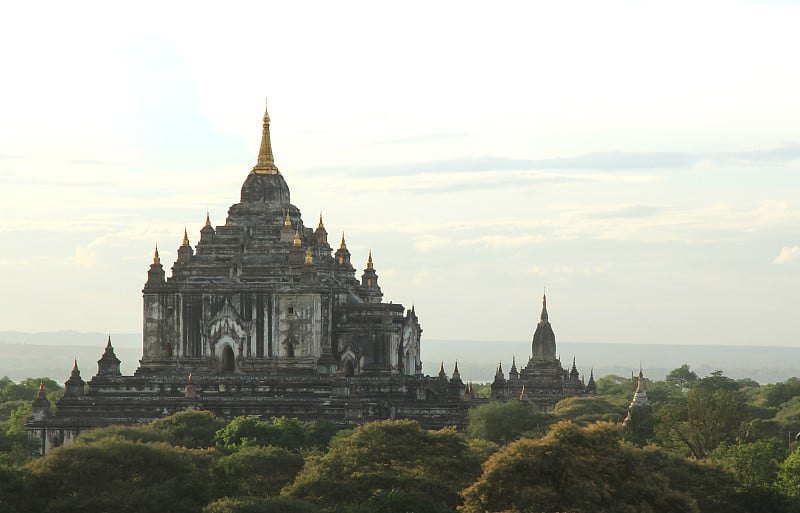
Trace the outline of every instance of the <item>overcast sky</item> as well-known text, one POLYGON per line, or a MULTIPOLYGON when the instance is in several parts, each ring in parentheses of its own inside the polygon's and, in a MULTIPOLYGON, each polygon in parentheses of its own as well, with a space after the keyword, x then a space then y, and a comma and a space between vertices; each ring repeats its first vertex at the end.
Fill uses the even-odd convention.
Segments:
POLYGON ((531 340, 545 286, 551 321, 559 341, 688 344, 800 345, 800 65, 800 6, 793 2, 551 2, 269 2, 203 5, 189 2, 14 3, 4 6, 0 26, 0 274, 0 330, 134 332, 142 330, 141 291, 155 243, 169 268, 186 226, 193 245, 208 211, 215 226, 222 223, 258 153, 265 96, 269 98, 274 156, 308 225, 322 212, 333 242, 345 231, 354 262, 363 268, 370 247, 386 300, 416 306, 427 339, 531 340))

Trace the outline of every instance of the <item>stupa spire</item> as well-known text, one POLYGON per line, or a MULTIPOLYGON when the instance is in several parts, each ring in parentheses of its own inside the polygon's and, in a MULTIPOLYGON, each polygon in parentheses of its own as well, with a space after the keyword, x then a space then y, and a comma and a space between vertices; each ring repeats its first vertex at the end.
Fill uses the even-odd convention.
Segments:
POLYGON ((546 306, 546 293, 544 293, 543 296, 543 305, 541 314, 540 318, 540 322, 545 323, 549 322, 548 314, 546 306))
POLYGON ((371 253, 371 251, 370 249, 367 264, 367 269, 372 269, 374 268, 373 261, 371 253))
POLYGON ((270 119, 265 105, 265 113, 263 119, 262 139, 257 162, 250 174, 280 174, 274 162, 274 158, 271 146, 270 129, 270 119))
POLYGON ((153 264, 157 264, 156 265, 160 264, 160 259, 158 249, 156 244, 155 248, 153 260, 153 264))
POLYGON ((320 212, 319 219, 319 221, 317 229, 324 229, 323 219, 322 216, 322 212, 320 212))
POLYGON ((188 246, 190 245, 186 228, 184 230, 184 235, 182 243, 182 246, 188 246))
POLYGON ((348 249, 347 248, 345 240, 345 235, 343 231, 339 249, 342 250, 348 249))

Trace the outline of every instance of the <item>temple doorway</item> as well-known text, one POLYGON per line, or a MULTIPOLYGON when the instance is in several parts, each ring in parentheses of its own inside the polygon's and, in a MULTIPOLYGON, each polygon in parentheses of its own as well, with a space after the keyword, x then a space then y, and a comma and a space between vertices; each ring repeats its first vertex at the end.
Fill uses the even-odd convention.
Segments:
POLYGON ((235 367, 235 359, 233 351, 230 346, 226 345, 222 353, 222 372, 233 372, 235 367))

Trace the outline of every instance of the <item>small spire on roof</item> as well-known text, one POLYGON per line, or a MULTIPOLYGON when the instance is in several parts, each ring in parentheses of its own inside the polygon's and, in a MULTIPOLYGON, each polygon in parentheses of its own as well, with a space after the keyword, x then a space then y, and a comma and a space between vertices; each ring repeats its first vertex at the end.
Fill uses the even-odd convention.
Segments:
POLYGON ((371 250, 370 249, 367 264, 367 269, 372 269, 374 268, 373 263, 371 252, 371 250))
POLYGON ((345 235, 343 231, 340 245, 339 249, 342 250, 348 249, 347 248, 345 240, 345 235))
POLYGON ((318 227, 317 226, 317 230, 324 229, 323 219, 322 216, 322 212, 320 211, 318 227))
POLYGON ((211 228, 212 226, 210 220, 210 216, 208 210, 207 213, 204 227, 207 228, 211 228))
POLYGON ((312 265, 313 263, 312 255, 311 250, 310 248, 307 248, 305 255, 305 259, 304 261, 305 265, 312 265))
POLYGON ((184 235, 182 243, 182 246, 188 246, 190 245, 186 228, 184 230, 184 235))
POLYGON ((290 218, 288 208, 285 213, 285 217, 284 224, 285 227, 290 228, 292 227, 291 219, 290 218))
POLYGON ((111 339, 110 334, 108 336, 106 348, 110 348, 112 347, 111 343, 111 339))
POLYGON ((156 244, 155 248, 153 260, 153 264, 160 264, 160 259, 158 249, 156 244))
POLYGON ((296 230, 295 233, 293 241, 293 245, 296 247, 297 247, 301 246, 302 242, 300 237, 299 230, 296 230))

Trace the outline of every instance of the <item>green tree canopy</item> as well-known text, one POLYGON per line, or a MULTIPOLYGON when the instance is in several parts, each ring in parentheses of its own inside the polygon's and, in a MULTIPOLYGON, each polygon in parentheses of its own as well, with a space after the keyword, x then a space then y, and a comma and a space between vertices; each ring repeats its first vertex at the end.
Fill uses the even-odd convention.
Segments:
POLYGON ((539 440, 521 439, 506 446, 488 460, 479 479, 462 493, 465 501, 460 511, 464 513, 476 513, 508 511, 532 513, 566 511, 607 512, 611 513, 647 511, 660 512, 699 512, 690 495, 673 489, 665 476, 646 467, 642 451, 625 445, 621 442, 619 429, 611 423, 600 423, 582 428, 566 420, 555 425, 547 435, 539 440))
POLYGON ((384 421, 367 424, 356 428, 350 436, 334 438, 326 455, 308 457, 305 466, 296 479, 285 491, 289 496, 313 502, 326 512, 363 511, 361 503, 371 504, 379 509, 399 503, 409 507, 425 497, 427 501, 427 512, 437 512, 446 507, 453 509, 459 501, 459 491, 473 481, 480 471, 481 455, 471 451, 464 438, 453 429, 430 431, 422 429, 414 421, 384 421))
POLYGON ((665 382, 668 384, 678 388, 687 388, 698 379, 697 374, 691 370, 688 364, 683 364, 682 366, 671 371, 666 375, 665 382))
POLYGON ((520 401, 511 400, 503 402, 495 401, 480 405, 469 410, 467 431, 470 437, 483 439, 502 444, 515 440, 524 434, 531 436, 542 436, 556 419, 551 415, 537 412, 531 405, 520 401))
POLYGON ((221 450, 232 451, 246 445, 273 446, 282 447, 289 450, 296 451, 309 446, 309 436, 302 422, 296 419, 288 419, 284 417, 274 417, 267 422, 251 417, 236 417, 226 426, 218 431, 215 436, 215 443, 221 450))
POLYGON ((202 513, 317 513, 319 510, 313 505, 307 502, 287 497, 273 497, 269 498, 255 497, 225 497, 225 498, 214 501, 203 508, 202 513))
POLYGON ((197 513, 211 497, 208 473, 211 455, 206 452, 192 451, 161 443, 141 443, 115 438, 107 438, 94 443, 75 443, 53 450, 45 457, 32 461, 29 466, 36 480, 36 490, 47 504, 43 511, 54 513, 63 512, 102 513, 113 511, 117 513, 181 512, 197 513))
POLYGON ((246 446, 215 461, 212 470, 216 482, 220 484, 221 489, 218 494, 228 496, 241 496, 264 497, 277 496, 282 488, 293 481, 298 473, 302 469, 304 462, 303 457, 298 454, 279 447, 246 446))
POLYGON ((664 445, 670 447, 682 447, 698 459, 703 459, 722 442, 732 442, 736 440, 747 414, 745 397, 736 382, 715 372, 710 377, 697 380, 683 399, 662 407, 657 413, 656 437, 664 445))
POLYGON ((153 420, 149 427, 155 431, 166 434, 171 444, 188 448, 206 448, 214 446, 214 442, 217 431, 225 427, 227 422, 206 411, 184 410, 162 419, 153 420))
POLYGON ((581 425, 587 425, 598 421, 621 422, 625 417, 627 411, 625 407, 611 403, 602 396, 595 396, 583 397, 577 396, 564 399, 557 403, 552 413, 561 420, 569 420, 581 425))

